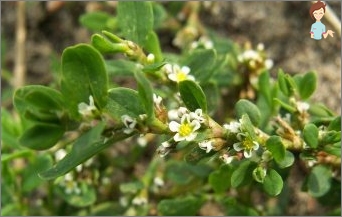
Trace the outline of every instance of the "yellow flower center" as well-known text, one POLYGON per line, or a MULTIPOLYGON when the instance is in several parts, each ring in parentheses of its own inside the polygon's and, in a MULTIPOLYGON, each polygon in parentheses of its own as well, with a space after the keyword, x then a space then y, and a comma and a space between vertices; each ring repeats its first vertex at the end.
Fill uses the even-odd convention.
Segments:
POLYGON ((180 71, 179 71, 176 76, 177 77, 177 81, 180 82, 186 80, 187 76, 184 72, 180 71))
POLYGON ((247 150, 252 150, 254 146, 254 145, 253 141, 249 140, 250 139, 245 139, 242 144, 243 144, 244 148, 247 150))
POLYGON ((180 136, 185 137, 183 136, 188 136, 190 133, 191 135, 191 133, 193 129, 190 125, 189 123, 185 123, 181 124, 181 125, 179 129, 179 132, 180 136))

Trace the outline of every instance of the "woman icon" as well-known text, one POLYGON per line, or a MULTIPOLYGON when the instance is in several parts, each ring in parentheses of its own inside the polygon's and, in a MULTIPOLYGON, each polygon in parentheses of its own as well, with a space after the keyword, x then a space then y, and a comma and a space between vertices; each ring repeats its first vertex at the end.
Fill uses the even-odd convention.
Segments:
POLYGON ((324 38, 326 38, 329 34, 332 38, 334 33, 332 30, 330 30, 326 31, 325 26, 321 21, 321 20, 325 13, 325 7, 326 7, 325 3, 324 3, 319 0, 317 2, 313 4, 310 8, 310 15, 313 20, 316 20, 316 22, 312 24, 310 33, 312 38, 316 40, 321 40, 323 35, 324 38))

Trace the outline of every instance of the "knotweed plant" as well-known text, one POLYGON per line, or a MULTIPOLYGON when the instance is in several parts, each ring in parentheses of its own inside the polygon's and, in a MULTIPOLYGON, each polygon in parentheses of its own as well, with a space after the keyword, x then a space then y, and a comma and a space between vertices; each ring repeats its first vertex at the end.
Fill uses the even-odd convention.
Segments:
MULTIPOLYGON (((275 78, 269 74, 274 63, 266 56, 264 46, 260 43, 254 51, 251 47, 240 48, 236 43, 205 30, 194 17, 199 10, 195 6, 190 11, 189 20, 179 30, 175 41, 183 46, 179 54, 164 53, 156 31, 166 17, 166 10, 157 2, 121 2, 117 3, 117 16, 104 16, 100 13, 91 13, 81 16, 81 22, 88 27, 101 16, 103 31, 92 34, 91 43, 82 43, 65 48, 61 60, 60 84, 58 88, 36 85, 23 86, 15 91, 14 100, 16 110, 25 124, 19 139, 20 145, 26 148, 21 155, 29 148, 37 152, 31 171, 39 182, 47 184, 55 191, 41 192, 48 200, 46 207, 62 207, 64 203, 54 204, 52 197, 62 198, 69 206, 67 215, 196 215, 206 203, 217 203, 226 215, 259 215, 280 214, 268 209, 266 203, 257 203, 252 198, 252 192, 259 194, 264 198, 288 198, 286 180, 291 179, 290 168, 300 165, 306 169, 303 190, 315 198, 336 200, 329 204, 335 207, 340 199, 340 132, 341 118, 323 105, 310 102, 310 96, 314 93, 317 83, 317 76, 314 71, 292 76, 279 69, 275 78), (146 154, 149 162, 140 174, 133 174, 130 180, 122 177, 122 171, 130 172, 141 163, 140 157, 152 150, 152 154, 146 154), (232 91, 239 93, 236 97, 222 98, 220 93, 232 91), (121 76, 131 80, 132 85, 124 85, 115 79, 121 76), (104 24, 114 20, 115 28, 109 29, 104 24), (76 211, 70 207, 79 207, 76 211)), ((2 160, 4 168, 9 175, 11 155, 2 160)))

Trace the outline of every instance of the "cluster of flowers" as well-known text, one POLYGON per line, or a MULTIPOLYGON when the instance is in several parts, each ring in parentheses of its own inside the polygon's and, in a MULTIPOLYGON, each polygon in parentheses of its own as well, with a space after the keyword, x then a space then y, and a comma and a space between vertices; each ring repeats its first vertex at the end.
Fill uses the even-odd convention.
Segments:
MULTIPOLYGON (((77 166, 74 171, 69 172, 62 177, 61 178, 58 183, 58 185, 62 187, 64 190, 66 194, 74 194, 78 195, 81 194, 82 190, 81 191, 80 183, 76 180, 75 173, 81 173, 84 168, 88 167, 93 163, 93 159, 91 158, 84 163, 77 166)), ((55 157, 56 161, 59 161, 65 157, 67 153, 65 149, 59 149, 59 150, 55 152, 55 157)))
POLYGON ((238 61, 242 63, 246 63, 250 68, 254 69, 258 66, 261 66, 268 70, 272 68, 273 64, 273 61, 270 59, 265 59, 261 54, 264 50, 264 46, 261 42, 257 47, 257 50, 254 50, 250 49, 246 50, 238 56, 238 61))

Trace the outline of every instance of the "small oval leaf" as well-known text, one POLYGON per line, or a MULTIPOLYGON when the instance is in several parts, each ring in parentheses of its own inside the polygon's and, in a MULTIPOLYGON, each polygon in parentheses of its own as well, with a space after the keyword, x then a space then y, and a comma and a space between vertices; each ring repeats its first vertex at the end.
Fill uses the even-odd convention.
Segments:
POLYGON ((267 193, 271 196, 275 196, 279 195, 283 187, 283 182, 282 178, 275 170, 271 169, 270 168, 267 172, 266 176, 263 183, 263 187, 266 193, 267 193))
POLYGON ((330 170, 325 166, 321 165, 316 165, 312 170, 308 178, 308 190, 311 195, 315 197, 319 197, 322 196, 329 191, 331 184, 331 178, 332 174, 330 170))
POLYGON ((308 146, 309 145, 312 148, 317 148, 318 144, 318 129, 314 124, 310 123, 308 124, 306 124, 303 130, 303 134, 304 140, 308 146))
POLYGON ((240 99, 235 105, 235 109, 238 118, 241 118, 243 114, 248 114, 249 117, 254 126, 258 126, 260 122, 261 118, 261 114, 260 111, 256 105, 248 100, 244 99, 240 99))
POLYGON ((78 104, 82 102, 88 103, 90 94, 93 97, 95 104, 100 110, 107 104, 107 97, 108 81, 107 74, 103 59, 100 53, 96 49, 89 45, 85 44, 80 44, 64 49, 62 56, 62 68, 61 91, 69 109, 70 114, 76 119, 80 117, 78 110, 78 104))
POLYGON ((39 150, 43 150, 48 149, 55 145, 63 135, 65 131, 62 127, 58 125, 52 124, 38 123, 40 124, 36 124, 32 127, 25 131, 19 140, 20 144, 31 149, 39 150))
POLYGON ((202 109, 203 113, 207 113, 207 104, 206 97, 202 89, 196 82, 190 80, 186 80, 179 83, 179 91, 181 95, 181 97, 184 103, 189 110, 194 111, 197 109, 202 109))
POLYGON ((298 87, 300 95, 303 100, 308 98, 312 95, 316 88, 317 80, 317 75, 313 72, 307 72, 303 77, 300 82, 300 84, 298 87))

